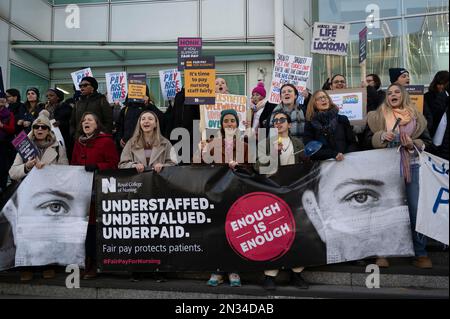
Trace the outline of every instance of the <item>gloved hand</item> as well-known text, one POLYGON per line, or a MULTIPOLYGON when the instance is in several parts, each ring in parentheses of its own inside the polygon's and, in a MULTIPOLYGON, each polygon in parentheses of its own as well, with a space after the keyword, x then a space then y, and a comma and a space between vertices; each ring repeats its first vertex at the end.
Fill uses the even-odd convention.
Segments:
POLYGON ((88 172, 96 172, 94 171, 98 170, 98 168, 97 164, 90 164, 85 166, 85 170, 88 172))

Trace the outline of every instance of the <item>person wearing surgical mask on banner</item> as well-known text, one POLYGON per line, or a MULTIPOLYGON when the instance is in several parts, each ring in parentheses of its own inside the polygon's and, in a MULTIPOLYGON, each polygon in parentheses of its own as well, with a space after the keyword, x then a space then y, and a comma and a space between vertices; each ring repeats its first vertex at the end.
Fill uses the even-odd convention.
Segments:
MULTIPOLYGON (((377 111, 370 112, 368 115, 368 127, 366 130, 366 144, 370 143, 375 149, 392 148, 398 148, 401 156, 400 165, 400 172, 404 179, 406 186, 406 192, 411 222, 412 236, 416 258, 413 263, 416 267, 423 268, 432 268, 432 263, 427 255, 426 248, 426 237, 420 234, 415 231, 419 193, 419 181, 420 161, 419 152, 422 152, 427 147, 431 146, 432 141, 427 129, 427 122, 425 118, 413 105, 408 94, 403 86, 398 84, 393 84, 388 87, 386 100, 377 111)), ((379 266, 388 267, 390 263, 384 258, 380 258, 376 261, 379 266)), ((393 162, 392 166, 398 167, 398 163, 393 162)))

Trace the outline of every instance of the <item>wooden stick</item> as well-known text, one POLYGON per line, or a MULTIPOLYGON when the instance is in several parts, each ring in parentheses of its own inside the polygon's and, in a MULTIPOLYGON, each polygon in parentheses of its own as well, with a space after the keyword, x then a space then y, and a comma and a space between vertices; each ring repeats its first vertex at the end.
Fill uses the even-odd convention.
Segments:
POLYGON ((326 59, 327 73, 328 78, 331 80, 332 74, 331 55, 330 57, 330 55, 326 55, 326 59))

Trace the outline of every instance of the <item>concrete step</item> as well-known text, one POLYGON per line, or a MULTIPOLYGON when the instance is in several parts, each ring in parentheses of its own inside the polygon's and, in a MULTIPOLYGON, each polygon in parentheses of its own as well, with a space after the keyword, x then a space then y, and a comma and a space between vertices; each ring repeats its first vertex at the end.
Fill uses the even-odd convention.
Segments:
POLYGON ((65 284, 65 274, 58 273, 56 278, 48 280, 36 279, 29 283, 19 283, 18 278, 18 273, 0 273, 0 299, 4 296, 10 300, 14 295, 18 298, 47 298, 102 299, 196 299, 211 300, 250 299, 264 299, 268 300, 279 299, 343 298, 358 299, 386 299, 390 298, 401 299, 448 299, 449 295, 448 289, 389 288, 371 289, 355 286, 319 285, 311 285, 309 289, 301 290, 291 286, 280 284, 274 292, 268 293, 260 285, 246 284, 240 288, 230 287, 225 284, 214 288, 206 286, 205 281, 193 280, 172 280, 162 283, 158 283, 151 279, 144 279, 138 282, 130 282, 128 275, 121 274, 109 275, 103 275, 94 280, 81 281, 81 289, 66 289, 65 284))

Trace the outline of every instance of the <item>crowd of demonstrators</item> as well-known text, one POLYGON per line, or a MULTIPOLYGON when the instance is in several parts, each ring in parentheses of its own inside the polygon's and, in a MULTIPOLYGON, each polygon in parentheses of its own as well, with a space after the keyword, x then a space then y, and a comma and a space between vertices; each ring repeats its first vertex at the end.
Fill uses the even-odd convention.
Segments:
MULTIPOLYGON (((409 96, 402 84, 393 84, 387 88, 387 97, 384 103, 379 109, 368 114, 368 132, 367 136, 368 142, 372 144, 373 148, 400 147, 401 159, 401 174, 404 178, 406 186, 406 193, 413 237, 413 242, 416 259, 413 263, 420 268, 432 268, 431 260, 427 257, 426 246, 426 237, 420 234, 415 231, 419 193, 419 175, 420 161, 418 151, 422 151, 431 145, 431 138, 427 129, 427 122, 425 118, 412 104, 409 96)), ((377 259, 377 264, 382 267, 387 267, 389 264, 387 259, 381 257, 377 259)), ((405 77, 402 81, 407 81, 405 77)))
MULTIPOLYGON (((66 155, 66 151, 64 147, 60 145, 55 136, 51 130, 51 125, 48 111, 42 111, 36 120, 32 124, 32 129, 28 136, 32 140, 38 150, 36 157, 32 158, 25 162, 22 158, 20 154, 17 154, 14 162, 9 171, 10 177, 14 180, 19 181, 26 177, 29 172, 35 167, 38 169, 42 169, 45 165, 68 165, 69 163, 66 155)), ((55 277, 55 270, 50 266, 46 266, 42 267, 24 267, 20 268, 21 274, 20 281, 30 281, 33 277, 33 272, 42 270, 44 279, 49 279, 55 277)))
MULTIPOLYGON (((116 146, 114 142, 111 134, 105 133, 101 122, 99 118, 95 113, 87 112, 82 115, 79 125, 79 129, 72 156, 71 165, 84 166, 87 172, 94 172, 98 170, 116 169, 118 167, 119 157, 116 146)), ((89 222, 86 240, 86 268, 82 278, 86 279, 91 279, 96 277, 96 221, 94 200, 92 200, 89 215, 89 222)))
MULTIPOLYGON (((11 140, 24 129, 39 148, 38 157, 24 162, 18 154, 14 163, 8 163, 7 157, 0 156, 1 189, 6 187, 8 173, 13 180, 22 180, 33 167, 39 168, 51 164, 67 164, 66 152, 71 155, 71 165, 83 165, 87 171, 134 168, 139 174, 149 169, 159 173, 164 167, 180 164, 172 146, 179 140, 169 141, 170 133, 177 128, 185 128, 190 134, 191 157, 194 153, 194 163, 224 164, 234 171, 240 167, 251 168, 249 147, 239 132, 239 118, 237 112, 231 109, 222 111, 220 121, 220 131, 216 137, 202 141, 198 147, 193 145, 194 121, 200 119, 200 106, 185 104, 185 93, 184 88, 175 96, 174 106, 170 105, 166 113, 161 112, 151 99, 148 86, 143 104, 126 100, 117 117, 113 122, 113 107, 108 102, 105 96, 99 93, 97 79, 85 76, 80 83, 80 91, 64 104, 64 94, 57 89, 48 89, 46 105, 39 102, 39 91, 34 88, 28 89, 26 104, 21 104, 19 92, 11 88, 5 97, 0 96, 0 148, 11 151, 11 140), (54 119, 61 130, 67 149, 58 144, 51 130, 50 120, 54 119), (117 136, 117 146, 112 135, 113 127, 117 136)), ((258 83, 252 92, 251 102, 252 120, 248 125, 256 135, 258 128, 277 128, 278 136, 275 148, 280 166, 298 164, 308 159, 301 153, 305 145, 312 141, 320 141, 323 147, 312 156, 312 160, 332 159, 342 161, 346 153, 375 148, 401 147, 401 173, 405 179, 416 257, 415 266, 429 269, 432 265, 425 251, 426 239, 414 231, 417 211, 418 187, 419 151, 428 150, 448 160, 448 72, 439 72, 434 79, 426 96, 424 112, 430 111, 430 121, 414 108, 404 87, 410 84, 409 72, 401 67, 389 71, 392 84, 384 94, 379 76, 371 74, 366 77, 368 98, 368 123, 363 134, 359 134, 360 144, 347 117, 339 115, 339 110, 325 90, 335 91, 347 88, 347 81, 344 75, 336 74, 327 82, 324 90, 319 90, 311 94, 306 90, 301 94, 293 84, 286 84, 281 87, 280 93, 281 103, 276 105, 266 101, 267 94, 263 83, 258 83), (299 105, 300 93, 306 102, 299 105), (401 119, 400 125, 394 129, 397 118, 401 119)), ((96 233, 94 204, 91 205, 86 243, 86 267, 83 279, 96 278, 96 233)), ((275 278, 279 271, 265 271, 264 287, 270 290, 275 288, 275 278)), ((301 274, 303 267, 293 269, 293 284, 300 288, 308 287, 301 274)), ((215 93, 230 94, 225 79, 217 78, 215 85, 215 93)), ((217 286, 224 281, 224 273, 214 273, 208 282, 209 286, 217 286)), ((231 286, 241 286, 240 275, 233 271, 229 276, 231 286)), ((380 256, 376 263, 386 267, 390 262, 380 256)), ((255 166, 257 170, 265 165, 260 157, 255 166)), ((266 150, 271 151, 269 135, 265 140, 266 150)))

